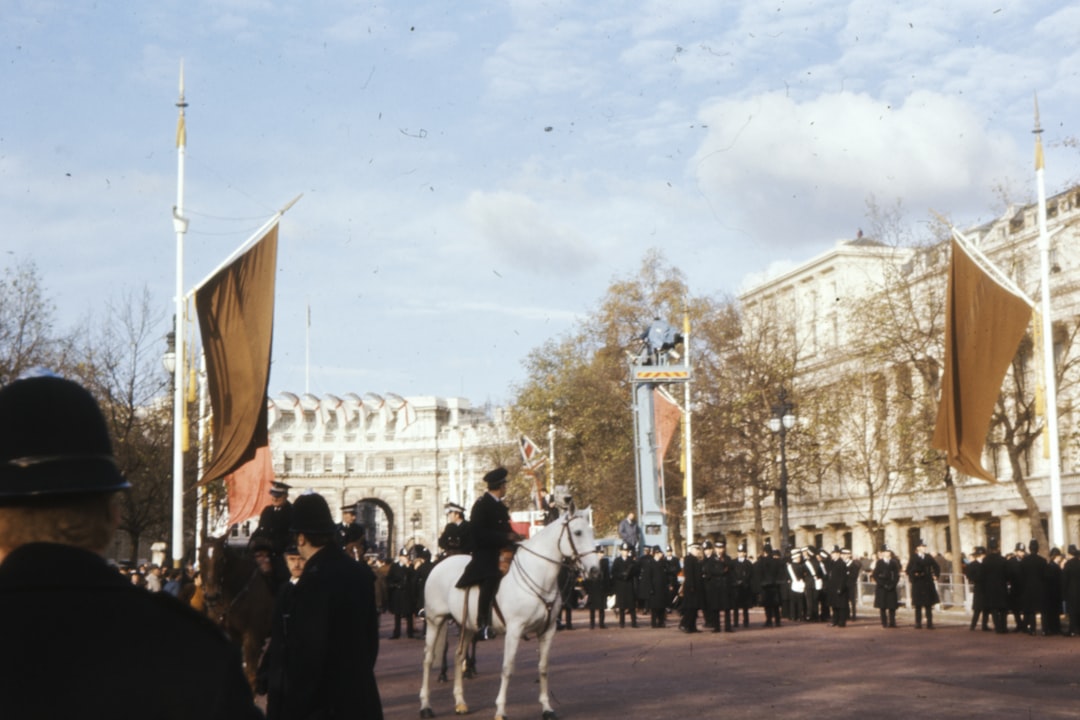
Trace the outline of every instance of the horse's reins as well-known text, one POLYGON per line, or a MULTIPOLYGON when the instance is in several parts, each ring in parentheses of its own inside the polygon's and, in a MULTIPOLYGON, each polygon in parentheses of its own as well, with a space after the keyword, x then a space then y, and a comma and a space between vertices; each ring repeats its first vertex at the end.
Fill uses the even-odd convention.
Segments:
MULTIPOLYGON (((594 548, 584 553, 579 552, 573 540, 573 534, 569 532, 569 525, 574 516, 568 515, 566 520, 562 524, 558 545, 565 534, 573 552, 572 556, 556 560, 540 554, 522 543, 516 543, 519 549, 523 549, 535 556, 551 563, 574 570, 583 569, 582 557, 598 552, 594 548)), ((511 568, 516 567, 524 585, 538 598, 545 607, 548 615, 544 629, 550 626, 555 599, 560 596, 560 588, 556 588, 556 595, 550 599, 545 598, 540 584, 527 573, 515 552, 511 568)), ((573 581, 573 577, 569 577, 565 583, 568 588, 573 581)))

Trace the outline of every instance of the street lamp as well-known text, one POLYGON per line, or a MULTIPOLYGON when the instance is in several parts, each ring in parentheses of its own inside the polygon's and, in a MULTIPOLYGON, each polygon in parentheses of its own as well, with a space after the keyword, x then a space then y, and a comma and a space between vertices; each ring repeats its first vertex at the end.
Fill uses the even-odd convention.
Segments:
POLYGON ((417 531, 422 519, 421 513, 419 511, 415 511, 410 518, 412 526, 413 532, 413 542, 415 545, 417 538, 417 531))
POLYGON ((166 336, 167 347, 165 352, 162 357, 162 363, 165 370, 170 376, 174 375, 176 367, 176 333, 173 331, 169 331, 166 336))
POLYGON ((768 424, 771 431, 779 434, 780 439, 781 461, 780 487, 777 493, 777 501, 781 509, 781 544, 786 550, 790 535, 788 509, 788 475, 786 461, 786 433, 793 428, 796 422, 796 417, 794 413, 795 405, 788 400, 786 390, 782 385, 778 395, 779 402, 771 407, 772 415, 768 424))

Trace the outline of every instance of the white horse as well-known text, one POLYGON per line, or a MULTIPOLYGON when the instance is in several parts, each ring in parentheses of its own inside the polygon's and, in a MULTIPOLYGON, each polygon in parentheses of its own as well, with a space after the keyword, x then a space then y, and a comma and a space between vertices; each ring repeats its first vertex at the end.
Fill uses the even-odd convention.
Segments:
MULTIPOLYGON (((560 569, 565 566, 592 576, 599 573, 599 560, 595 548, 593 532, 584 514, 575 513, 571 504, 570 511, 529 539, 520 543, 507 574, 503 577, 495 597, 497 609, 492 612, 492 629, 505 636, 500 692, 496 699, 496 720, 504 720, 507 691, 519 642, 526 633, 536 633, 540 643, 539 666, 540 699, 545 720, 552 720, 556 715, 549 702, 547 667, 561 602, 557 580, 560 569)), ((455 713, 460 715, 468 712, 463 693, 462 665, 465 651, 477 629, 476 623, 479 587, 460 589, 455 586, 469 560, 469 556, 451 556, 438 563, 431 572, 425 584, 426 637, 420 698, 422 719, 434 717, 429 700, 429 675, 434 658, 441 656, 447 640, 448 620, 452 617, 462 629, 455 655, 454 689, 455 713)))

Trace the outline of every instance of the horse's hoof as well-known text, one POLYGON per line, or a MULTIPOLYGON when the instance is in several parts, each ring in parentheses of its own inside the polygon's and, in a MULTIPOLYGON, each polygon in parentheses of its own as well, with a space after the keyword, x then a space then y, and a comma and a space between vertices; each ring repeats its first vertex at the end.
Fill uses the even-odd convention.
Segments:
POLYGON ((542 720, 557 720, 557 715, 555 711, 551 710, 545 710, 542 714, 542 720))
POLYGON ((448 678, 446 673, 440 673, 436 681, 440 683, 444 683, 448 682, 448 678))
POLYGON ((467 679, 473 679, 476 675, 476 671, 468 669, 463 672, 463 677, 467 679))
POLYGON ((420 718, 434 718, 435 714, 430 707, 426 707, 420 710, 420 718))
POLYGON ((455 705, 455 715, 464 715, 469 713, 467 705, 463 703, 455 705))

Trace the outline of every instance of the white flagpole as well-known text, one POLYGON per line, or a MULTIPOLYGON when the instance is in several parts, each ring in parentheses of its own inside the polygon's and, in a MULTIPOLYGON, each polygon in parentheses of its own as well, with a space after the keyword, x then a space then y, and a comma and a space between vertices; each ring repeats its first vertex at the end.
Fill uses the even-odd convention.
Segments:
POLYGON ((305 394, 310 394, 310 346, 311 324, 311 308, 309 299, 307 303, 306 314, 306 329, 305 352, 305 394))
MULTIPOLYGON (((692 439, 691 428, 691 404, 690 377, 688 376, 684 386, 684 409, 685 419, 684 450, 686 461, 685 473, 686 497, 686 525, 687 529, 686 540, 687 548, 694 540, 693 505, 692 439)), ((683 339, 684 345, 684 362, 688 370, 690 369, 690 328, 688 312, 684 317, 683 339)))
POLYGON ((1038 223, 1039 233, 1038 246, 1040 255, 1043 357, 1043 366, 1045 377, 1045 421, 1047 425, 1047 440, 1049 444, 1051 519, 1050 527, 1052 544, 1060 548, 1064 546, 1065 540, 1060 471, 1060 454, 1057 417, 1055 363, 1049 281, 1050 277, 1049 264, 1050 239, 1047 229, 1047 218, 1043 151, 1037 99, 1036 95, 1034 104, 1035 116, 1035 164, 1038 199, 1038 223))
POLYGON ((186 131, 183 63, 181 62, 179 87, 177 141, 178 166, 177 185, 177 202, 173 210, 173 222, 176 235, 175 355, 174 382, 174 419, 173 456, 172 559, 174 568, 180 568, 183 555, 183 475, 184 471, 183 452, 184 424, 186 420, 184 383, 186 367, 184 358, 186 341, 184 336, 186 301, 183 285, 183 244, 188 225, 188 219, 184 217, 184 177, 186 146, 186 131))

